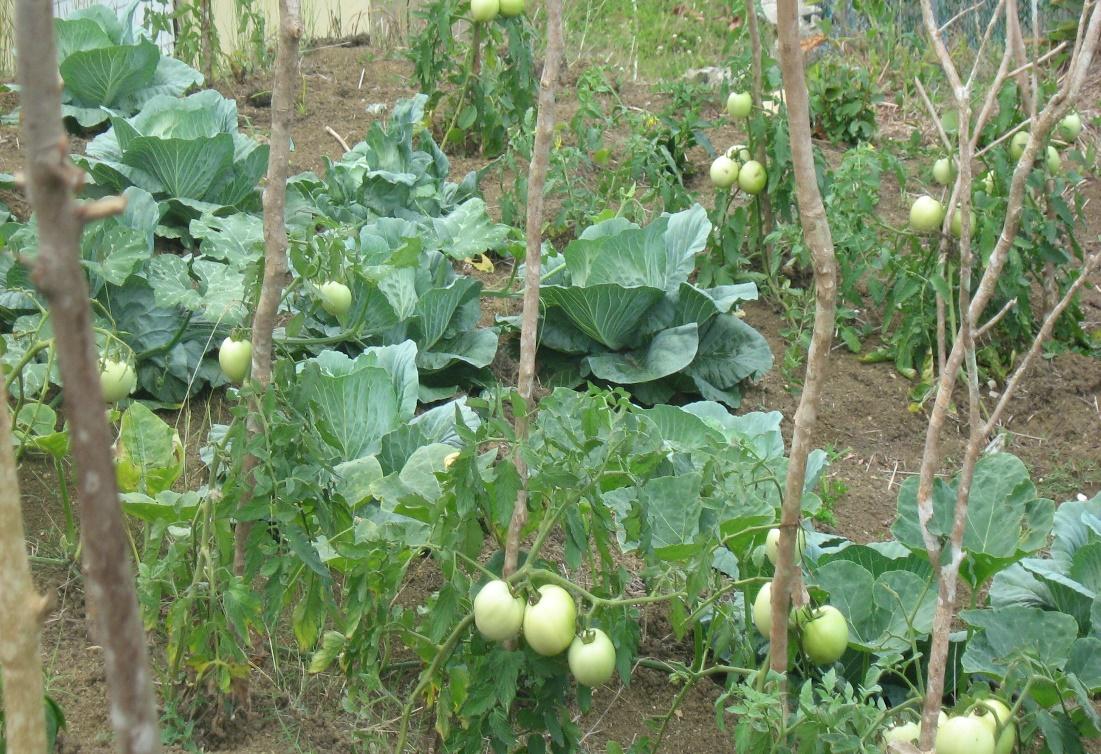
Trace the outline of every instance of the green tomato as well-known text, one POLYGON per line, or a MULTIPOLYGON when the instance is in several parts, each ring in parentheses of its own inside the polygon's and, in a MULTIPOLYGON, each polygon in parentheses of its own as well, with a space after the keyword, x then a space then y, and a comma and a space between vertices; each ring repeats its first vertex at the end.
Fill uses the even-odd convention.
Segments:
POLYGON ((514 17, 523 14, 525 11, 526 4, 525 0, 500 0, 500 14, 506 17, 514 17))
POLYGON ((1017 734, 1010 707, 999 699, 991 697, 980 701, 979 707, 970 714, 988 727, 992 736, 997 736, 995 746, 995 754, 1011 754, 1015 746, 1017 734), (997 735, 999 726, 1002 726, 1001 734, 997 735))
POLYGON ((593 628, 573 638, 568 651, 568 662, 571 672, 579 683, 591 687, 601 686, 610 679, 615 670, 616 654, 614 646, 606 634, 601 629, 593 628))
POLYGON ((524 637, 530 647, 539 654, 546 656, 558 655, 570 645, 576 633, 576 606, 572 597, 567 591, 556 585, 543 585, 538 590, 540 596, 538 602, 526 608, 523 620, 524 637))
POLYGON ((828 665, 838 660, 844 653, 848 645, 849 631, 845 617, 840 611, 830 605, 826 605, 812 612, 809 619, 802 624, 802 646, 805 654, 814 663, 820 665, 828 665))
POLYGON ((937 200, 927 195, 919 196, 912 205, 910 213, 910 224, 916 231, 924 233, 932 232, 940 228, 943 221, 945 211, 943 205, 937 200))
POLYGON ((884 743, 899 742, 916 743, 920 735, 920 725, 916 722, 907 722, 892 727, 886 730, 883 735, 884 743))
POLYGON ((1060 135, 1067 141, 1074 141, 1080 134, 1083 128, 1081 118, 1077 112, 1071 112, 1061 120, 1058 127, 1060 135))
POLYGON ((1025 131, 1018 131, 1012 138, 1010 148, 1010 153, 1013 160, 1017 162, 1021 158, 1029 140, 1030 136, 1029 132, 1025 131))
MULTIPOLYGON (((962 236, 962 213, 958 207, 954 212, 950 225, 950 230, 954 237, 959 238, 962 236)), ((969 209, 970 227, 973 236, 976 228, 976 217, 974 211, 969 209)))
POLYGON ((518 635, 523 624, 526 604, 522 598, 513 596, 508 584, 502 580, 491 580, 484 585, 475 598, 473 606, 476 628, 489 641, 502 641, 514 638, 518 635))
POLYGON ((131 394, 136 387, 136 374, 134 369, 127 361, 117 361, 110 359, 105 359, 100 374, 100 382, 103 399, 108 403, 116 403, 131 394))
POLYGON ((322 284, 319 289, 322 307, 330 316, 341 317, 345 315, 351 307, 352 299, 351 292, 347 285, 336 281, 329 281, 322 284))
POLYGON ((982 186, 987 195, 993 195, 995 186, 995 179, 992 171, 987 171, 983 176, 981 180, 982 186))
POLYGON ((746 92, 732 92, 728 98, 726 106, 728 113, 735 118, 745 118, 749 116, 752 110, 752 96, 746 92))
POLYGON ((753 613, 753 622, 759 633, 765 638, 770 637, 772 623, 771 600, 771 582, 764 584, 754 600, 752 615, 753 613))
POLYGON ((500 10, 500 4, 499 0, 471 0, 471 16, 474 21, 480 23, 490 22, 496 18, 500 10))
POLYGON ((718 188, 729 188, 737 181, 739 168, 738 163, 725 155, 721 155, 713 161, 710 170, 710 177, 714 186, 718 188))
POLYGON ((995 754, 995 744, 993 736, 986 724, 971 716, 949 717, 945 722, 938 726, 935 742, 935 754, 995 754))
POLYGON ((751 160, 742 165, 741 169, 738 174, 738 183, 741 189, 748 194, 755 195, 763 191, 767 183, 767 173, 763 165, 759 161, 751 160))
POLYGON ((1045 163, 1049 172, 1056 174, 1061 172, 1062 166, 1060 155, 1057 149, 1053 146, 1049 145, 1046 150, 1046 158, 1045 163))
POLYGON ((227 337, 220 346, 218 358, 221 369, 228 380, 236 384, 240 384, 250 372, 251 366, 252 346, 250 340, 237 340, 227 337))
POLYGON ((933 166, 932 173, 935 181, 942 186, 948 186, 954 178, 956 173, 956 165, 954 160, 947 157, 937 159, 933 166))
MULTIPOLYGON (((780 528, 771 528, 766 536, 765 551, 768 560, 775 566, 778 560, 778 550, 780 535, 780 528)), ((796 561, 802 560, 806 545, 806 532, 800 527, 798 530, 796 550, 796 561)))

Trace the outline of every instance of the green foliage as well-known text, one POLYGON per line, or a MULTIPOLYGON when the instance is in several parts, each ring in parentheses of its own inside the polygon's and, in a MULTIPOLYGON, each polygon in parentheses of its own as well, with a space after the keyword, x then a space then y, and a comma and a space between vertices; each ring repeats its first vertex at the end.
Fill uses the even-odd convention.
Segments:
POLYGON ((111 117, 112 129, 96 137, 87 147, 86 156, 78 162, 88 171, 101 193, 119 193, 133 185, 150 192, 157 201, 161 224, 156 228, 159 236, 188 239, 187 224, 205 212, 224 212, 228 209, 246 210, 257 207, 259 200, 258 181, 267 169, 268 149, 238 131, 237 105, 214 90, 205 90, 182 99, 162 95, 151 98, 134 118, 111 117))
MULTIPOLYGON (((173 54, 180 60, 193 66, 200 67, 204 66, 203 53, 204 47, 203 40, 204 32, 208 37, 210 47, 216 58, 220 47, 216 24, 204 24, 202 6, 198 0, 185 1, 171 0, 152 0, 147 7, 145 17, 145 26, 151 37, 156 38, 163 34, 169 36, 173 41, 173 54)), ((238 27, 243 33, 248 25, 247 20, 238 27)))
MULTIPOLYGON (((687 154, 696 145, 713 152, 707 133, 715 125, 701 116, 705 101, 701 87, 684 82, 667 85, 669 99, 656 113, 628 106, 619 96, 620 84, 610 79, 607 70, 593 66, 582 73, 577 84, 578 108, 566 124, 560 124, 551 154, 546 187, 548 195, 562 198, 547 205, 546 231, 551 238, 572 239, 592 223, 615 216, 641 223, 648 222, 664 211, 674 212, 686 209, 695 203, 685 184, 694 171, 687 154), (624 142, 608 138, 609 132, 626 127, 628 135, 624 142)), ((534 113, 530 113, 524 124, 511 130, 511 148, 501 159, 502 189, 501 216, 510 225, 523 226, 527 201, 527 167, 533 143, 534 113)))
POLYGON ((540 295, 545 310, 542 326, 543 368, 550 371, 552 384, 572 386, 589 377, 609 383, 631 385, 634 396, 647 403, 663 402, 678 392, 699 395, 735 406, 741 401, 740 382, 760 376, 772 366, 772 355, 763 337, 740 319, 733 310, 738 301, 756 298, 756 289, 752 285, 699 288, 687 282, 711 229, 704 210, 699 207, 662 217, 643 229, 619 217, 593 225, 558 256, 547 258, 540 295))
POLYGON ((648 80, 666 80, 682 77, 687 69, 712 65, 740 43, 739 31, 731 21, 744 17, 740 2, 733 4, 708 0, 688 5, 675 0, 640 2, 636 0, 608 0, 600 4, 566 4, 563 10, 566 50, 575 51, 578 59, 602 59, 608 65, 633 77, 648 80))
POLYGON ((101 5, 91 5, 54 22, 64 89, 62 94, 63 114, 75 130, 96 129, 112 117, 129 117, 139 111, 154 97, 178 97, 192 87, 203 84, 203 76, 186 64, 174 58, 162 55, 158 47, 149 39, 135 34, 134 17, 138 4, 137 0, 130 2, 118 18, 111 9, 101 5))
MULTIPOLYGON (((452 373, 462 365, 468 373, 488 367, 497 352, 497 333, 491 329, 479 328, 481 283, 472 278, 457 274, 445 253, 424 246, 442 244, 433 232, 405 220, 383 218, 361 226, 357 237, 343 227, 311 239, 291 252, 295 269, 308 279, 346 279, 352 292, 353 306, 337 323, 318 306, 316 289, 290 302, 299 312, 286 328, 287 337, 308 345, 311 338, 331 345, 342 341, 348 344, 393 345, 409 339, 417 344, 417 365, 423 374, 452 373)), ((478 234, 462 231, 454 244, 443 243, 443 249, 463 256, 472 255, 478 246, 478 234)), ((451 219, 472 206, 484 217, 484 203, 473 198, 451 215, 451 219)), ((483 245, 493 245, 492 237, 483 236, 483 245)), ((446 375, 436 375, 436 385, 446 375)))
POLYGON ((807 79, 812 117, 812 124, 816 132, 833 142, 853 145, 872 140, 876 136, 877 130, 875 107, 883 98, 878 86, 864 67, 843 62, 833 55, 822 58, 808 69, 807 79))
POLYGON ((421 91, 431 93, 428 109, 440 132, 444 147, 455 145, 490 155, 498 155, 508 147, 508 130, 523 123, 526 113, 534 106, 538 84, 533 50, 534 32, 524 14, 510 18, 500 16, 490 24, 471 24, 468 17, 469 4, 458 0, 433 0, 415 12, 426 24, 411 43, 407 56, 414 64, 414 73, 421 91), (472 26, 469 45, 455 31, 454 26, 468 24, 472 26))
MULTIPOLYGON (((764 102, 762 108, 754 108, 745 122, 747 143, 728 146, 738 160, 757 159, 763 151, 768 181, 764 190, 755 196, 741 192, 737 187, 716 190, 714 209, 709 213, 714 229, 710 252, 698 258, 699 281, 703 284, 716 285, 750 281, 761 284, 770 296, 784 295, 783 266, 788 260, 776 251, 776 229, 767 225, 763 202, 767 198, 773 223, 780 223, 781 230, 795 221, 795 184, 788 131, 786 106, 766 91, 778 89, 780 76, 778 62, 762 51, 764 102)), ((752 85, 749 76, 751 57, 749 39, 743 39, 740 52, 727 62, 731 73, 730 88, 736 91, 748 91, 752 85)), ((816 149, 815 160, 821 184, 825 166, 823 156, 816 149)), ((721 153, 708 148, 709 157, 721 153)))
POLYGON ((423 121, 428 98, 423 94, 410 99, 398 101, 388 125, 372 124, 366 136, 337 162, 327 160, 323 179, 309 172, 292 177, 288 185, 290 190, 309 206, 303 211, 336 222, 354 224, 380 217, 391 217, 418 223, 431 233, 426 238, 427 248, 442 250, 454 258, 461 259, 498 248, 509 231, 489 219, 483 202, 476 197, 477 174, 471 171, 458 185, 449 181, 450 162, 424 127, 423 121))
MULTIPOLYGON (((94 305, 100 351, 135 362, 140 389, 164 403, 178 402, 209 385, 226 384, 216 364, 203 358, 214 342, 246 319, 247 282, 262 248, 259 219, 241 215, 224 219, 205 216, 192 224, 192 235, 199 243, 193 255, 154 254, 154 234, 160 209, 150 194, 134 186, 122 192, 128 203, 122 214, 92 223, 82 236, 81 249, 94 305), (233 230, 236 237, 218 231, 233 230)), ((21 366, 13 391, 20 396, 45 398, 47 389, 60 384, 44 302, 30 282, 26 269, 10 256, 0 257, 0 318, 8 331, 2 337, 7 347, 1 359, 11 367, 21 366)), ((37 231, 34 222, 16 227, 7 244, 15 251, 32 259, 37 252, 37 231)))
POLYGON ((853 752, 877 752, 881 750, 876 737, 885 718, 884 704, 880 694, 883 690, 877 683, 880 670, 873 669, 855 686, 833 670, 828 671, 819 679, 807 679, 799 688, 790 717, 785 720, 779 713, 783 703, 777 692, 760 690, 747 685, 731 686, 718 701, 717 706, 726 705, 724 711, 736 720, 733 731, 734 744, 737 751, 784 752, 830 752, 834 754, 853 752))

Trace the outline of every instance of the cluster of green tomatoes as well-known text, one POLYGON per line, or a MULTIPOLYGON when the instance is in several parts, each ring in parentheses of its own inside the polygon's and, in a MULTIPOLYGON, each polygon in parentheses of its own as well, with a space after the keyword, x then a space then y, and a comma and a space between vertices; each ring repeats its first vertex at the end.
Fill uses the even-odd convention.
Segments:
MULTIPOLYGON (((766 169, 759 161, 752 159, 749 151, 744 145, 735 145, 714 160, 710 169, 710 178, 715 188, 730 189, 736 184, 744 192, 751 195, 759 194, 766 187, 768 178, 766 169)), ((726 107, 729 114, 736 118, 747 118, 752 110, 752 96, 745 92, 734 92, 729 95, 726 107)))
MULTIPOLYGON (((921 195, 913 202, 910 212, 910 226, 919 233, 933 233, 942 227, 946 210, 941 202, 929 195, 921 195)), ((955 160, 949 157, 940 157, 934 164, 932 170, 933 178, 940 186, 948 187, 955 179, 958 167, 955 160)), ((1057 128, 1059 138, 1067 144, 1076 140, 1082 131, 1081 116, 1072 112, 1062 119, 1057 128)), ((1010 156, 1015 162, 1020 160, 1030 139, 1030 132, 1022 130, 1014 134, 1009 146, 1010 156)), ((1055 145, 1047 145, 1044 161, 1047 170, 1054 175, 1062 171, 1062 159, 1055 145)), ((962 215, 958 207, 954 212, 949 231, 958 239, 962 233, 962 215)), ((978 181, 988 195, 993 193, 995 181, 993 174, 988 170, 978 181)), ((970 214, 971 227, 976 223, 973 210, 970 214)))
POLYGON ((523 14, 525 10, 526 0, 470 0, 471 19, 478 23, 487 23, 493 21, 499 15, 506 17, 514 17, 523 14))
POLYGON ((488 582, 481 588, 474 600, 474 618, 476 627, 483 637, 491 641, 511 641, 523 634, 524 641, 537 653, 544 656, 556 656, 567 650, 570 671, 578 682, 593 688, 609 681, 615 669, 616 651, 609 637, 600 628, 589 628, 578 634, 577 629, 577 609, 573 597, 562 587, 552 584, 540 586, 537 591, 537 601, 531 604, 513 592, 509 584, 496 578, 488 582))
MULTIPOLYGON (((935 754, 1012 754, 1016 741, 1017 733, 1011 710, 1003 701, 994 696, 979 701, 967 713, 949 716, 942 711, 939 718, 935 740, 935 754)), ((922 728, 919 722, 910 721, 893 726, 883 734, 884 743, 901 742, 916 744, 920 737, 922 728)))
MULTIPOLYGON (((831 665, 842 657, 848 645, 849 631, 846 619, 838 609, 829 604, 818 607, 793 610, 789 616, 789 627, 800 629, 800 642, 803 653, 815 665, 831 665)), ((754 625, 763 637, 769 638, 773 623, 771 603, 771 581, 761 588, 754 601, 752 613, 754 625)), ((765 548, 766 557, 775 566, 778 561, 779 529, 773 528, 767 534, 765 548)), ((804 530, 799 528, 797 540, 797 560, 801 559, 806 545, 806 538, 804 530)))

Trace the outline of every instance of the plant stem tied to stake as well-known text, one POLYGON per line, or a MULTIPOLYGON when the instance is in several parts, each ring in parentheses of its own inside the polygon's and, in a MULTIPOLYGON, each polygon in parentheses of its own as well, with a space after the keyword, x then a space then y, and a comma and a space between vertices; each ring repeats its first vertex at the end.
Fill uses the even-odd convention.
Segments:
MULTIPOLYGON (((265 255, 264 276, 259 299, 252 323, 252 366, 251 377, 262 392, 270 384, 272 367, 272 335, 279 303, 289 276, 287 254, 288 242, 284 216, 287 183, 291 125, 296 87, 294 86, 302 28, 298 0, 280 0, 280 38, 275 68, 272 103, 272 131, 266 187, 263 194, 265 255)), ((236 529, 234 566, 236 575, 244 574, 246 548, 252 522, 241 521, 236 529)), ((247 502, 254 484, 252 473, 256 465, 256 458, 250 454, 243 462, 243 476, 248 479, 249 491, 241 500, 247 502)), ((261 425, 255 418, 259 412, 259 406, 253 406, 246 424, 251 438, 261 433, 261 425)))
POLYGON ((547 49, 540 85, 537 124, 529 172, 526 227, 527 243, 525 261, 525 287, 522 312, 518 391, 525 404, 524 412, 516 418, 517 449, 515 460, 521 483, 507 533, 503 573, 506 578, 516 570, 521 533, 527 520, 527 469, 520 450, 527 434, 534 384, 536 342, 538 327, 544 192, 555 119, 556 89, 563 52, 562 19, 562 0, 547 0, 547 49))
POLYGON ((790 145, 795 175, 800 220, 805 241, 812 254, 815 282, 815 316, 802 394, 795 417, 791 450, 782 505, 781 528, 775 575, 771 595, 773 621, 771 635, 771 669, 781 674, 787 671, 787 619, 791 599, 800 604, 805 602, 800 571, 795 556, 795 545, 801 514, 807 460, 815 427, 835 324, 837 267, 832 239, 816 177, 812 150, 808 96, 802 51, 800 47, 797 0, 780 0, 777 5, 777 27, 780 59, 789 118, 790 145))
POLYGON ((86 600, 95 639, 102 647, 112 724, 118 749, 125 754, 143 754, 160 750, 152 677, 116 484, 111 437, 102 399, 89 296, 79 248, 84 223, 101 214, 102 205, 90 213, 72 196, 83 184, 84 174, 70 163, 61 118, 60 90, 51 3, 34 0, 18 0, 16 12, 16 32, 28 198, 36 216, 39 235, 39 251, 30 276, 47 301, 52 321, 73 456, 77 470, 77 496, 80 501, 86 600))

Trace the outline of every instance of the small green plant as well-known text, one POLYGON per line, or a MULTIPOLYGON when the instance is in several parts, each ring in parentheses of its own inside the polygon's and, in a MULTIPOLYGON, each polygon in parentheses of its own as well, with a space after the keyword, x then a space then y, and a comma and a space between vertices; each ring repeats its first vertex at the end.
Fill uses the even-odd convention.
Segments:
MULTIPOLYGON (((657 113, 628 106, 619 96, 619 85, 604 68, 590 67, 580 75, 576 88, 578 107, 568 122, 558 124, 555 147, 551 153, 547 185, 548 194, 560 199, 548 205, 547 234, 552 238, 569 241, 594 222, 618 216, 640 223, 649 222, 661 213, 684 210, 694 202, 686 184, 693 170, 686 154, 697 145, 713 151, 707 133, 715 125, 702 117, 703 92, 698 85, 687 83, 668 84, 663 90, 670 99, 657 113), (629 134, 622 144, 606 138, 608 133, 625 124, 629 134)), ((510 147, 498 164, 502 183, 501 212, 506 224, 523 225, 526 205, 526 165, 532 145, 533 115, 510 131, 510 147)))
POLYGON ((872 140, 877 132, 875 107, 883 98, 881 91, 866 68, 850 64, 835 56, 829 55, 822 58, 808 69, 807 79, 812 115, 812 125, 818 134, 832 142, 842 144, 857 144, 872 140))
MULTIPOLYGON (((192 66, 201 68, 203 60, 203 34, 202 11, 200 0, 175 2, 174 0, 154 0, 145 16, 146 29, 154 39, 163 33, 173 40, 173 54, 175 58, 192 66)), ((216 51, 219 47, 216 36, 210 39, 211 47, 216 51)), ((216 30, 211 29, 211 34, 216 34, 216 30)))
POLYGON ((426 25, 413 40, 406 55, 414 63, 414 74, 421 90, 430 94, 428 105, 429 116, 440 135, 441 149, 454 146, 492 156, 500 155, 507 148, 509 129, 523 123, 526 114, 534 105, 538 82, 533 51, 534 37, 532 27, 523 14, 507 17, 502 15, 489 22, 474 22, 468 14, 469 4, 455 0, 434 0, 416 12, 426 25), (455 32, 455 26, 471 25, 470 44, 455 32))
MULTIPOLYGON (((237 37, 235 49, 228 57, 227 64, 235 77, 240 78, 253 72, 269 68, 273 60, 273 52, 268 43, 266 18, 259 3, 254 0, 234 0, 237 22, 237 37)), ((306 80, 303 76, 303 88, 306 80)))

